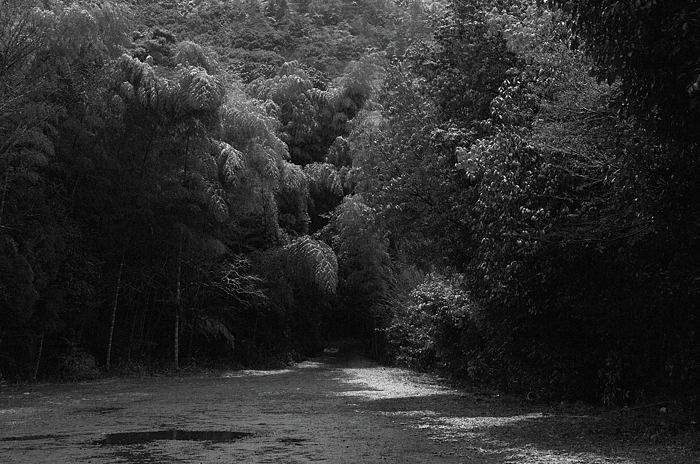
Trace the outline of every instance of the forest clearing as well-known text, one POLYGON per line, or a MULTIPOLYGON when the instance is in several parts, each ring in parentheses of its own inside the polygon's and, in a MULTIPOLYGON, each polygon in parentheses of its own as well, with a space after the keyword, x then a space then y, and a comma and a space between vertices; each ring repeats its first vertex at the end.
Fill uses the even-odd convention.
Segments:
POLYGON ((365 359, 357 358, 340 362, 332 359, 305 361, 287 369, 231 371, 203 376, 128 378, 66 384, 43 384, 4 388, 0 393, 0 455, 4 464, 75 463, 207 463, 492 463, 602 464, 693 463, 700 461, 700 441, 696 428, 674 424, 658 414, 658 407, 626 411, 612 411, 581 405, 546 405, 488 392, 467 391, 449 387, 435 377, 403 369, 381 367, 365 359))

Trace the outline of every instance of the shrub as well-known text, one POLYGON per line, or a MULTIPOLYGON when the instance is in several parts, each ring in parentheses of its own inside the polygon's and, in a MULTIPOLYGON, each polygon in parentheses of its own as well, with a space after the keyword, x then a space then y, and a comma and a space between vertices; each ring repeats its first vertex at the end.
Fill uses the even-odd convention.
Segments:
POLYGON ((74 348, 71 353, 64 356, 61 360, 62 374, 66 379, 73 380, 85 380, 94 379, 98 377, 100 373, 95 359, 92 355, 78 348, 74 348))
POLYGON ((405 305, 394 307, 392 321, 386 330, 388 340, 393 357, 399 364, 421 369, 447 369, 456 374, 463 376, 468 375, 473 366, 471 357, 475 348, 481 344, 476 322, 477 308, 469 294, 464 291, 461 276, 446 276, 432 272, 411 291, 405 305))

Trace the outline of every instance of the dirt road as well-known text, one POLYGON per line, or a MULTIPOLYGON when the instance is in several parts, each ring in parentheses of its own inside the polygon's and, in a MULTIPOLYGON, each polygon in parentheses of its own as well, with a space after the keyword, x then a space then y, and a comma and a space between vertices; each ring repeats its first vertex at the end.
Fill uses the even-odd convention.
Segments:
POLYGON ((438 379, 399 369, 380 367, 363 360, 343 363, 305 362, 289 369, 272 371, 235 371, 206 376, 116 379, 74 384, 47 384, 19 387, 6 387, 0 391, 0 463, 296 463, 317 462, 340 463, 617 463, 700 463, 700 448, 683 433, 669 433, 667 425, 612 413, 605 415, 588 408, 552 408, 482 393, 459 391, 443 386, 438 379))

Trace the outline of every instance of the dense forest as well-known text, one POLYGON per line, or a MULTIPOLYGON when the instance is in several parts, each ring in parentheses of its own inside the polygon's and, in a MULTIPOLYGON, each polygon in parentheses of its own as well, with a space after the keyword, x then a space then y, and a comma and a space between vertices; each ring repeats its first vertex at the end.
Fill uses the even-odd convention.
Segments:
POLYGON ((89 378, 114 369, 124 372, 215 363, 262 365, 312 355, 332 340, 358 340, 374 358, 548 398, 583 399, 611 404, 627 404, 663 394, 696 399, 700 388, 700 165, 700 8, 693 2, 586 0, 219 0, 165 1, 0 0, 0 379, 89 378))

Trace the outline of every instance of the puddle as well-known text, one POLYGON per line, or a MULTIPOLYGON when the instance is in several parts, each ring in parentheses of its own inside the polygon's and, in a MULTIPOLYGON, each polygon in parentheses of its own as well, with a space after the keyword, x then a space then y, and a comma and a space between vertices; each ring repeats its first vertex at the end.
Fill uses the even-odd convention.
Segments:
POLYGON ((288 444, 300 445, 308 440, 303 438, 283 437, 285 438, 281 438, 277 439, 277 442, 288 444))
POLYGON ((52 439, 59 439, 67 437, 69 435, 47 434, 37 435, 15 436, 0 438, 0 441, 4 442, 11 441, 30 441, 52 439))
POLYGON ((95 407, 93 408, 81 408, 76 411, 84 413, 86 413, 107 414, 125 409, 122 407, 95 407))
POLYGON ((160 440, 183 441, 203 441, 216 443, 230 442, 253 435, 251 433, 228 431, 201 431, 179 430, 162 430, 161 431, 127 432, 106 434, 104 438, 98 441, 99 444, 106 445, 133 445, 149 443, 160 440))

